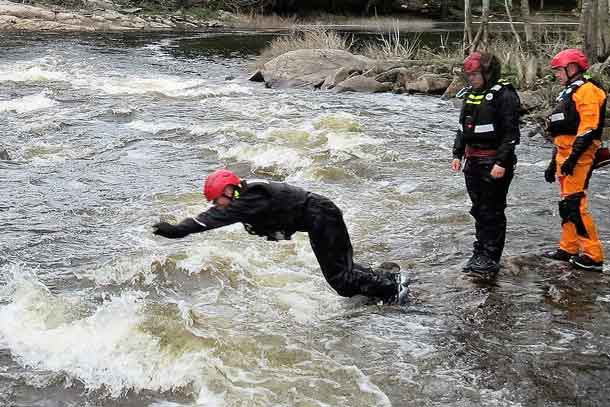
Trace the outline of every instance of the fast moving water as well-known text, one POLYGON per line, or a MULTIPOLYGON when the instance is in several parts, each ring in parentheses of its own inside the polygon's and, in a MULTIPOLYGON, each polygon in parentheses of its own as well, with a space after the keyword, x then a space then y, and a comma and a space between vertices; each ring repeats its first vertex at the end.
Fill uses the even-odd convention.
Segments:
MULTIPOLYGON (((0 162, 0 405, 5 406, 551 406, 607 406, 610 374, 610 289, 605 275, 576 272, 536 256, 542 249, 554 247, 559 234, 556 188, 545 183, 541 177, 551 150, 525 136, 519 150, 519 165, 510 195, 508 241, 502 270, 495 282, 483 283, 463 278, 460 267, 469 255, 473 227, 462 176, 449 171, 453 133, 458 112, 453 103, 425 96, 342 94, 296 90, 271 90, 246 80, 253 49, 266 37, 210 34, 192 37, 4 35, 0 52, 0 141, 13 160, 0 162), (249 236, 237 225, 176 241, 152 237, 151 225, 160 219, 179 220, 207 208, 199 192, 206 173, 223 165, 246 177, 266 177, 290 182, 329 196, 343 209, 359 262, 397 261, 412 276, 411 305, 404 310, 336 296, 324 280, 304 234, 289 242, 273 243, 249 236)), ((608 170, 596 172, 591 183, 591 206, 606 247, 610 249, 608 170)))

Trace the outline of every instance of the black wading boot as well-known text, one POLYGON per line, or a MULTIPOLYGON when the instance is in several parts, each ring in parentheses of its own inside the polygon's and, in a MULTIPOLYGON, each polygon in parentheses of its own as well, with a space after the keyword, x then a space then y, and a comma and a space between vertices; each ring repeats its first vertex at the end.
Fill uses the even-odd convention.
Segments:
POLYGON ((401 306, 406 304, 408 301, 408 282, 407 277, 400 272, 400 267, 397 263, 391 262, 384 262, 375 269, 376 272, 385 273, 390 273, 390 277, 393 281, 395 286, 395 292, 391 295, 383 299, 383 304, 397 304, 401 306))
POLYGON ((555 249, 557 250, 547 251, 542 254, 542 257, 547 258, 553 260, 569 262, 572 257, 576 256, 576 254, 572 254, 563 250, 564 249, 555 249))
POLYGON ((603 262, 594 262, 589 256, 583 255, 574 256, 569 259, 570 263, 576 268, 590 271, 603 272, 603 262))
POLYGON ((470 267, 470 272, 476 273, 482 275, 489 275, 497 273, 499 270, 499 264, 491 258, 485 254, 477 254, 474 258, 470 267))

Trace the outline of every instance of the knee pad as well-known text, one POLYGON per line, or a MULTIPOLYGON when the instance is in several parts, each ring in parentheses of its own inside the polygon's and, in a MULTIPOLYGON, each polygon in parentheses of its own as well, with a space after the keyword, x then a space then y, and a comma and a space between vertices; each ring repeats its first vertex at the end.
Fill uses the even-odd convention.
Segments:
POLYGON ((581 201, 584 196, 583 192, 576 194, 570 195, 566 197, 566 198, 559 202, 559 213, 562 220, 562 225, 568 222, 572 222, 576 227, 576 231, 580 236, 588 238, 588 234, 581 216, 580 209, 580 205, 581 201))

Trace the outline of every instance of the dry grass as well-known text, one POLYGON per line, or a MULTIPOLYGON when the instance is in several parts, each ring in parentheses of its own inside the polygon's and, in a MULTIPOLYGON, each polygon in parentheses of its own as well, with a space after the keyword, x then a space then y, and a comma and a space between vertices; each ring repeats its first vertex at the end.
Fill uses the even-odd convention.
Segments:
POLYGON ((364 47, 363 54, 371 58, 380 60, 397 58, 402 59, 411 59, 416 55, 420 45, 420 34, 416 34, 414 38, 405 37, 401 37, 401 33, 399 28, 396 25, 393 30, 386 35, 381 33, 378 42, 367 42, 364 47))
POLYGON ((258 68, 266 62, 278 56, 290 51, 302 49, 338 49, 348 51, 352 49, 354 42, 353 36, 345 35, 341 35, 334 31, 327 30, 320 27, 313 27, 309 29, 292 31, 289 35, 276 38, 270 43, 269 47, 265 49, 257 59, 256 64, 258 68))
POLYGON ((295 29, 299 21, 296 16, 281 16, 273 14, 271 15, 263 15, 259 13, 251 12, 247 14, 238 14, 236 22, 233 24, 241 28, 256 29, 261 30, 268 29, 272 30, 279 29, 295 29))

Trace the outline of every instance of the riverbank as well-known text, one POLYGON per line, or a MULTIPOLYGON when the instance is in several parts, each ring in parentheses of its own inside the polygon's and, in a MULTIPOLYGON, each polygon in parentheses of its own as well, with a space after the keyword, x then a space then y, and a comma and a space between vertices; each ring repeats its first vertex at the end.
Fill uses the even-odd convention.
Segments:
POLYGON ((16 3, 5 0, 0 0, 0 32, 35 32, 40 31, 63 32, 109 32, 156 31, 198 31, 225 27, 228 20, 233 17, 229 13, 225 14, 219 13, 212 18, 182 13, 160 14, 145 14, 141 8, 124 8, 114 3, 103 1, 87 2, 86 8, 68 9, 55 6, 31 5, 16 3))
MULTIPOLYGON (((265 83, 266 87, 275 88, 293 87, 351 92, 377 93, 384 92, 415 94, 441 95, 445 99, 452 99, 465 84, 461 69, 463 51, 461 43, 454 43, 442 38, 440 46, 433 47, 420 41, 419 34, 408 36, 396 29, 388 34, 381 34, 376 41, 355 41, 354 37, 317 27, 277 38, 259 55, 251 80, 265 83)), ((496 55, 502 64, 503 77, 513 84, 520 95, 524 119, 535 126, 532 136, 543 137, 542 127, 560 89, 549 66, 551 57, 563 49, 578 47, 576 35, 568 32, 550 33, 539 34, 527 50, 511 36, 493 36, 488 45, 488 51, 496 55)), ((610 84, 610 70, 607 62, 593 64, 588 72, 606 87, 610 84)))

